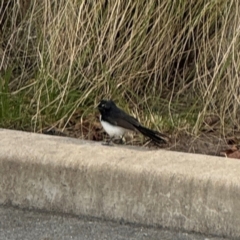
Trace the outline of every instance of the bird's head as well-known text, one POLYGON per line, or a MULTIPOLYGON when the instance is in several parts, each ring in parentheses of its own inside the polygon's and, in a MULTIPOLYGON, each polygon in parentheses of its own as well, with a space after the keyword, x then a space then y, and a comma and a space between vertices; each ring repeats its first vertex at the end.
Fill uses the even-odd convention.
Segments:
POLYGON ((101 100, 97 107, 98 107, 98 109, 102 114, 102 112, 106 112, 110 110, 113 106, 116 106, 114 102, 111 100, 101 100))

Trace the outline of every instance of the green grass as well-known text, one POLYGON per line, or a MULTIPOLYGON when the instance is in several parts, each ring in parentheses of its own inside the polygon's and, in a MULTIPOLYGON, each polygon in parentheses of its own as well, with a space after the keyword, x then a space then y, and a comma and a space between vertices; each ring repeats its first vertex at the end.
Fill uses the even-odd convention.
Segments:
POLYGON ((91 115, 97 102, 103 98, 112 98, 123 108, 141 120, 144 124, 166 132, 184 131, 196 134, 204 127, 204 119, 211 114, 220 118, 220 129, 223 133, 228 128, 239 129, 239 97, 240 39, 239 35, 240 11, 240 4, 237 0, 185 1, 133 1, 129 2, 115 1, 97 1, 93 4, 87 1, 74 0, 56 1, 27 1, 19 3, 15 1, 5 1, 0 7, 0 26, 1 30, 0 45, 0 127, 37 131, 47 126, 57 125, 64 128, 75 111, 80 110, 85 118, 91 115))

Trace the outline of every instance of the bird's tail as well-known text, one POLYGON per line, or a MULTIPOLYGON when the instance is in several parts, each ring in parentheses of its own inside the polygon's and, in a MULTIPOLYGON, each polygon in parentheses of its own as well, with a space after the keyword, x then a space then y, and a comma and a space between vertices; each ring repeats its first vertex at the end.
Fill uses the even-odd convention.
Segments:
POLYGON ((165 143, 165 144, 169 142, 169 141, 168 137, 161 133, 147 128, 140 125, 136 127, 139 132, 153 140, 154 142, 159 143, 165 143))

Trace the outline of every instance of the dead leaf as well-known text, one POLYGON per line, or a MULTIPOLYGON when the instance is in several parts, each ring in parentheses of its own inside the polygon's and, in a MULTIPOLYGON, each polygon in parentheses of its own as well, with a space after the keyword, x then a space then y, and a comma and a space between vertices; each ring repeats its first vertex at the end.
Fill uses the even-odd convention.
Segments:
POLYGON ((224 156, 229 158, 233 158, 240 159, 240 153, 239 149, 237 145, 233 145, 231 149, 228 149, 219 153, 221 154, 219 155, 224 156))

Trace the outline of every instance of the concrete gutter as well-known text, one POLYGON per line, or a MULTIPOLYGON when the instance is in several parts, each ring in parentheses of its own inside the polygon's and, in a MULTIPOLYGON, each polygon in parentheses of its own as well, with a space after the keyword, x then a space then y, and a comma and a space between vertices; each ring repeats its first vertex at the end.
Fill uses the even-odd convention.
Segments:
POLYGON ((195 154, 188 154, 163 150, 149 150, 141 148, 133 148, 117 146, 113 147, 103 146, 99 143, 60 137, 54 137, 45 135, 0 129, 0 204, 10 204, 24 208, 32 208, 98 217, 106 219, 117 220, 153 226, 160 226, 183 231, 188 231, 236 238, 240 237, 240 161, 232 159, 221 158, 195 154))

